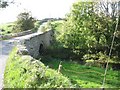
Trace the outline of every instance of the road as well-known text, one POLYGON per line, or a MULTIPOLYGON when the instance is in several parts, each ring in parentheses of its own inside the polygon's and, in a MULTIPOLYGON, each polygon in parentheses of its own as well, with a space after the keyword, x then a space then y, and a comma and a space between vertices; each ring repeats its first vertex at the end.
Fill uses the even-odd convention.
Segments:
MULTIPOLYGON (((28 38, 37 34, 40 34, 38 33, 35 33, 27 35, 14 38, 7 40, 0 41, 0 90, 3 88, 3 84, 4 72, 6 64, 9 54, 13 47, 14 46, 18 43, 20 43, 18 42, 28 38)), ((41 33, 41 32, 40 31, 40 33, 41 33)))
POLYGON ((3 40, 5 41, 0 41, 0 90, 1 90, 2 87, 3 89, 3 84, 4 72, 6 64, 7 59, 11 50, 13 49, 11 48, 15 45, 13 43, 8 40, 3 40))
POLYGON ((6 64, 9 54, 13 47, 14 46, 18 43, 21 43, 18 41, 22 41, 22 40, 30 38, 32 36, 34 36, 43 32, 38 32, 36 33, 35 33, 23 36, 17 37, 7 40, 0 41, 0 90, 1 90, 2 87, 3 89, 3 82, 4 76, 4 72, 6 64))

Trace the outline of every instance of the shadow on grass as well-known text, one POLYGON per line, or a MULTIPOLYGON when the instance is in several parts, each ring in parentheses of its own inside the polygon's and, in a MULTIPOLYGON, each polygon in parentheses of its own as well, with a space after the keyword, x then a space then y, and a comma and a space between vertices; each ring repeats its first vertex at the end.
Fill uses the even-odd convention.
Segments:
MULTIPOLYGON (((42 57, 41 56, 41 61, 46 65, 47 65, 51 68, 57 70, 61 61, 62 61, 62 66, 61 73, 65 76, 66 76, 70 79, 73 84, 77 84, 79 87, 88 88, 100 88, 102 85, 102 83, 104 75, 104 69, 102 68, 94 67, 90 67, 83 65, 80 64, 74 61, 67 60, 58 58, 53 58, 49 56, 44 57, 46 56, 42 57)), ((120 78, 120 71, 118 75, 118 71, 108 70, 107 74, 105 87, 110 88, 118 88, 120 86, 119 82, 120 78), (118 79, 119 77, 119 81, 118 79)))

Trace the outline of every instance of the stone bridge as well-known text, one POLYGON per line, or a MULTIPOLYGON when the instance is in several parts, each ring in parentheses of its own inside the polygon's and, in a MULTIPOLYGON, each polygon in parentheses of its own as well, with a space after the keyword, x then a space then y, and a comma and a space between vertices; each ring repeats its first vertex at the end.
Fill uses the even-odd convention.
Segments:
POLYGON ((38 31, 38 33, 34 33, 29 35, 23 36, 19 38, 20 41, 18 45, 20 49, 19 48, 20 52, 28 52, 28 54, 35 58, 37 58, 41 53, 42 55, 42 53, 46 48, 50 46, 52 41, 53 35, 54 34, 53 30, 49 30, 49 31, 39 33, 38 31))

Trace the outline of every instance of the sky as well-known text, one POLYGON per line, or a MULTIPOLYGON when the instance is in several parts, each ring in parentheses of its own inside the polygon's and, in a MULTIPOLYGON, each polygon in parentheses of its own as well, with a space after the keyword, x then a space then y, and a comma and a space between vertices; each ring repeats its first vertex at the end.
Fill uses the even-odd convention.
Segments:
POLYGON ((37 18, 38 19, 48 18, 48 17, 50 18, 51 17, 55 18, 62 17, 66 16, 64 15, 69 12, 72 5, 72 3, 73 3, 77 0, 13 0, 17 3, 13 4, 12 4, 8 7, 4 9, 0 9, 0 24, 3 23, 15 21, 18 14, 25 11, 31 11, 33 17, 37 18))

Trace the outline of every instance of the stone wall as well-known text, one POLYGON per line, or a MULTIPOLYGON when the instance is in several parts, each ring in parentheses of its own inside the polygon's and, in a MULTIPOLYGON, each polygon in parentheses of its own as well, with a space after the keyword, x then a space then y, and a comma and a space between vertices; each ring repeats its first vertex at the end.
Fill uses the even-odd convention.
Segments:
POLYGON ((53 30, 48 30, 50 31, 47 31, 43 33, 36 33, 32 34, 27 37, 26 37, 23 39, 21 44, 25 46, 28 51, 28 52, 32 57, 37 58, 41 53, 42 55, 42 53, 45 49, 51 45, 51 43, 53 35, 53 30))
POLYGON ((17 33, 9 34, 4 35, 0 35, 1 40, 8 39, 10 39, 14 37, 18 37, 31 34, 34 32, 32 30, 28 30, 26 31, 21 32, 17 33))

